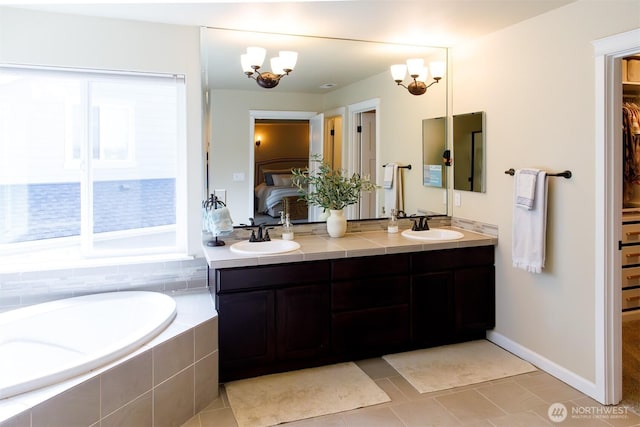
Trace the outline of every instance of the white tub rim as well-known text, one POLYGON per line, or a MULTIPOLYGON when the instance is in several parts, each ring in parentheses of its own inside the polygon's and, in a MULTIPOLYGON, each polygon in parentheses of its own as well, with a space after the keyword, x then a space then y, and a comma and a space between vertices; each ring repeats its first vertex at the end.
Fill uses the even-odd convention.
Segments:
MULTIPOLYGON (((89 359, 80 363, 66 365, 46 375, 28 378, 17 384, 4 385, 0 382, 0 399, 5 399, 13 397, 67 380, 95 370, 127 355, 132 353, 152 340, 167 328, 175 320, 177 312, 175 300, 170 296, 158 292, 148 291, 120 291, 118 292, 107 292, 91 294, 51 301, 0 313, 0 334, 4 325, 41 313, 76 305, 83 302, 108 299, 141 298, 150 298, 163 305, 163 320, 157 323, 143 335, 131 341, 124 345, 120 345, 120 341, 104 347, 99 354, 95 354, 89 359)), ((0 335, 0 345, 2 340, 0 335)))

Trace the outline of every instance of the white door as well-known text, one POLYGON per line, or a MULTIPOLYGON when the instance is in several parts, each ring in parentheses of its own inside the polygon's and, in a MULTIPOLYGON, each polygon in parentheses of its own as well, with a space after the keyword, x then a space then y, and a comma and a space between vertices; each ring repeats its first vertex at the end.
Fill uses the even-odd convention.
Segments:
MULTIPOLYGON (((360 176, 369 176, 372 182, 376 182, 376 110, 361 113, 360 152, 360 176)), ((366 192, 362 194, 359 212, 359 218, 371 218, 375 217, 376 208, 375 204, 377 195, 373 192, 366 192)))
MULTIPOLYGON (((324 115, 321 113, 309 119, 310 135, 309 152, 310 156, 309 167, 310 173, 314 173, 317 171, 319 164, 313 161, 312 155, 313 156, 317 155, 321 157, 323 156, 324 137, 324 115)), ((308 217, 309 221, 319 221, 323 212, 321 208, 314 206, 309 206, 308 217)))

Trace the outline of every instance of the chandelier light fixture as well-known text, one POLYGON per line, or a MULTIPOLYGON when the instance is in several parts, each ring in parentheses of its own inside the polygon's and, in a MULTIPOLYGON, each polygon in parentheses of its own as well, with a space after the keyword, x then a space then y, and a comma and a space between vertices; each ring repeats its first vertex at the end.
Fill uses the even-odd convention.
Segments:
POLYGON ((276 87, 282 77, 289 74, 294 69, 297 59, 297 52, 291 51, 280 51, 278 57, 270 58, 272 72, 266 71, 261 72, 258 70, 262 67, 266 54, 266 49, 259 47, 248 47, 246 53, 241 56, 241 63, 243 71, 248 77, 255 79, 258 85, 264 88, 268 89, 276 87))
POLYGON ((423 59, 408 59, 405 64, 397 64, 390 67, 391 74, 397 85, 404 87, 413 95, 421 95, 425 93, 429 87, 438 82, 444 77, 446 66, 445 62, 431 62, 430 65, 431 76, 433 80, 430 84, 426 84, 429 71, 429 67, 425 67, 423 59), (412 80, 408 85, 403 84, 407 70, 412 80))

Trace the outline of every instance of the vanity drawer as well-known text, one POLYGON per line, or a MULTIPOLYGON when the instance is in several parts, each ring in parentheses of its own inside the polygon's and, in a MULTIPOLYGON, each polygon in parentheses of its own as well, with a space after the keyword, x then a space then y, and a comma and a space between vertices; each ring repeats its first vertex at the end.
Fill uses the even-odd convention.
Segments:
POLYGON ((334 260, 332 264, 332 280, 347 280, 356 277, 375 277, 402 274, 408 274, 409 270, 409 256, 406 254, 395 254, 391 255, 387 255, 352 258, 338 260, 334 260))
POLYGON ((313 283, 317 283, 329 280, 330 274, 330 263, 327 261, 268 265, 264 266, 221 269, 216 270, 216 280, 217 292, 233 291, 245 289, 250 289, 279 286, 287 286, 313 283))
POLYGON ((638 289, 631 289, 622 291, 622 310, 629 309, 640 308, 640 288, 638 289))
POLYGON ((621 274, 621 285, 623 288, 633 286, 640 286, 640 267, 634 267, 630 268, 623 268, 621 274))
POLYGON ((623 266, 628 265, 640 264, 640 245, 638 246, 628 246, 622 248, 622 257, 621 261, 623 266))
POLYGON ((461 268, 489 265, 494 265, 494 254, 495 250, 493 246, 481 246, 477 247, 473 247, 450 249, 435 251, 427 251, 411 254, 411 273, 417 274, 461 268))
POLYGON ((331 298, 333 311, 339 311, 359 309, 379 307, 401 304, 407 304, 409 301, 409 276, 404 275, 391 277, 373 278, 366 280, 360 280, 332 283, 332 293, 331 298))
POLYGON ((640 224, 623 224, 622 229, 622 243, 640 243, 640 224))

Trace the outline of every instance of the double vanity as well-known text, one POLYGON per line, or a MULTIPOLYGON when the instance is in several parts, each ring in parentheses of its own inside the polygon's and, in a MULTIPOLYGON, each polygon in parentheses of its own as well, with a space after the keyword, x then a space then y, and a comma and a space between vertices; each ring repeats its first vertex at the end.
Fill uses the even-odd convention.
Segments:
POLYGON ((337 239, 322 235, 297 235, 292 247, 281 246, 282 239, 258 249, 259 242, 236 245, 230 240, 223 247, 206 247, 209 287, 215 298, 219 319, 220 382, 272 373, 377 356, 385 354, 482 338, 486 330, 494 327, 495 307, 494 237, 465 230, 442 227, 424 237, 390 234, 383 230, 354 232, 337 239))

